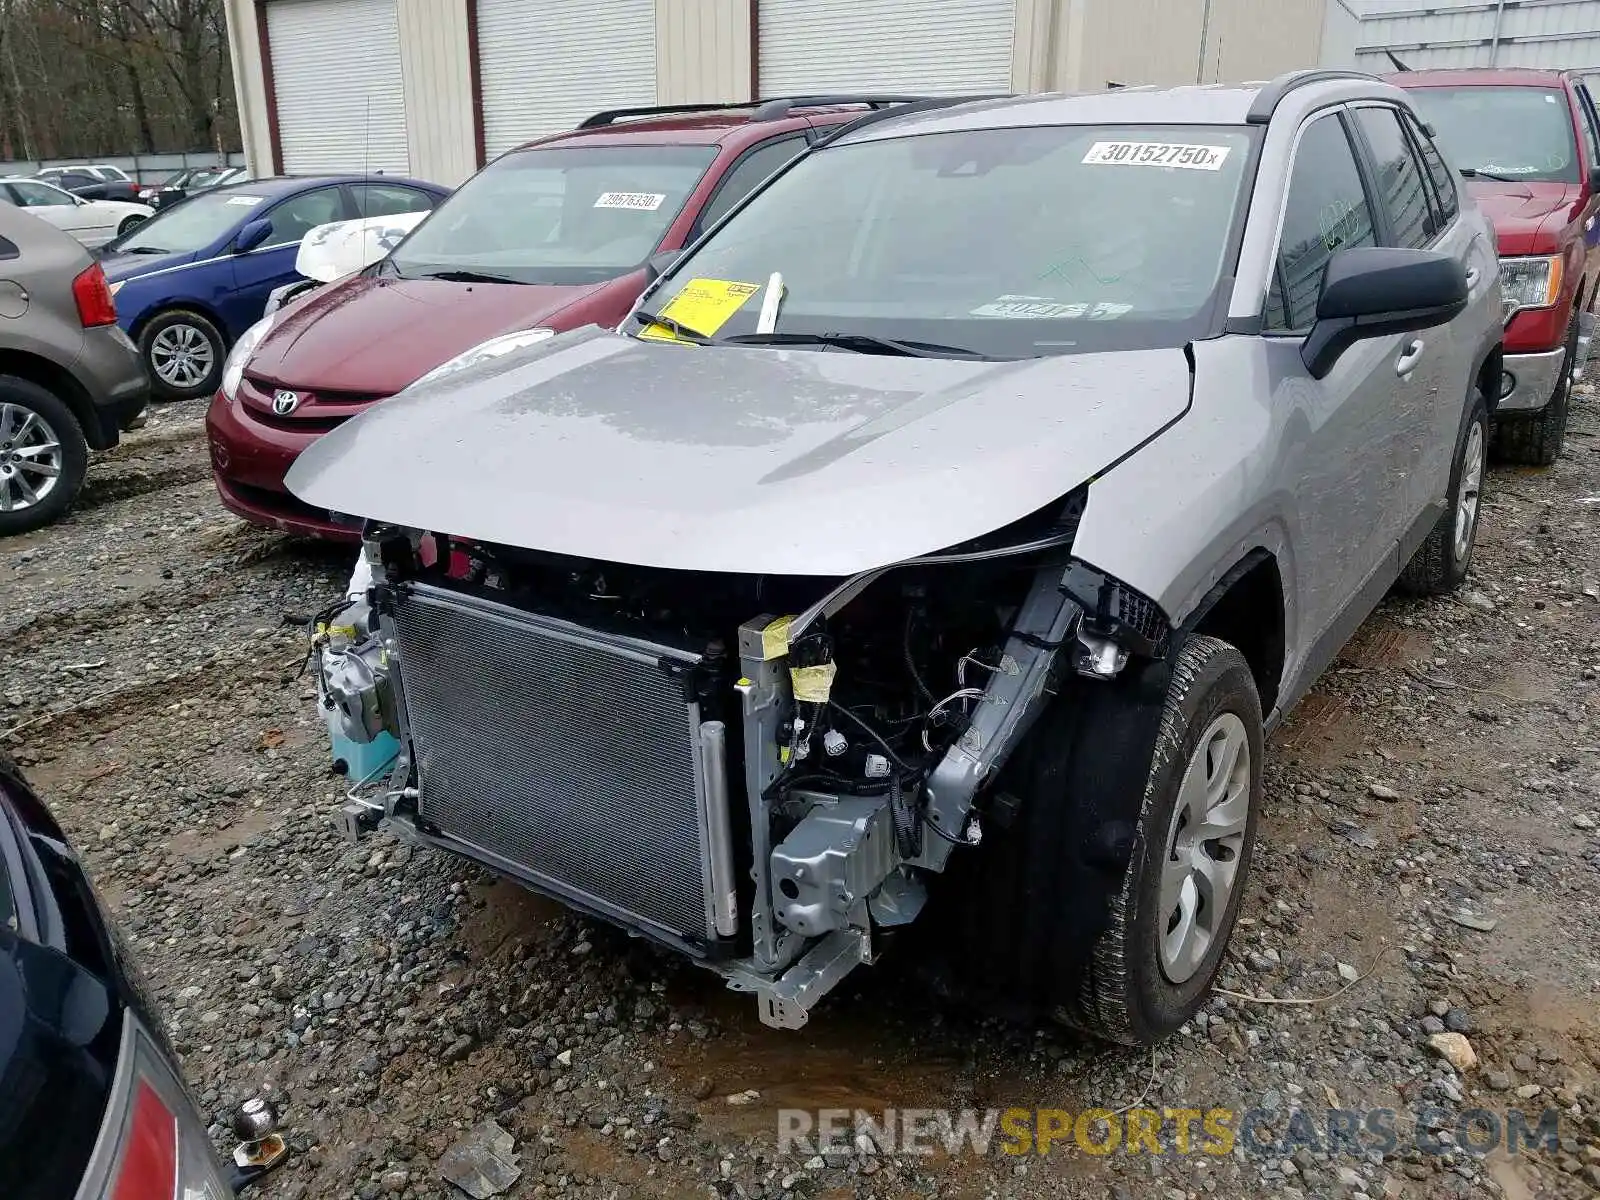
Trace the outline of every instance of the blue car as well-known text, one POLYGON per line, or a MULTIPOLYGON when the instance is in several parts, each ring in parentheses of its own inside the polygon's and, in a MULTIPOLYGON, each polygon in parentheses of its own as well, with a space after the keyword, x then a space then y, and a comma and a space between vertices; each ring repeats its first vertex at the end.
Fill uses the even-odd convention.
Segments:
POLYGON ((206 191, 163 211, 105 247, 100 259, 115 297, 119 323, 139 347, 157 398, 179 400, 212 395, 218 387, 229 347, 261 314, 272 290, 299 278, 294 264, 300 241, 311 228, 333 221, 431 210, 449 191, 433 184, 395 176, 270 177, 206 191))

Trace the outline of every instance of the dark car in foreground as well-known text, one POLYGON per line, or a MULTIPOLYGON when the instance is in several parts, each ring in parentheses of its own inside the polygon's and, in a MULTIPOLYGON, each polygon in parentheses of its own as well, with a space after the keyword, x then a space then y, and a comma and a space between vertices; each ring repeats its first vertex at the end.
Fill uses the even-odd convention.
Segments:
POLYGON ((110 449, 143 409, 150 389, 136 349, 117 325, 117 310, 103 270, 72 236, 17 208, 0 205, 0 342, 0 537, 40 527, 64 513, 82 487, 90 450, 110 449))
POLYGON ((158 210, 169 207, 188 197, 215 187, 244 181, 247 175, 246 168, 238 166, 187 168, 157 185, 140 189, 139 200, 158 210))
POLYGON ((1531 465, 1554 464, 1564 443, 1573 385, 1586 368, 1595 329, 1594 305, 1600 282, 1600 119, 1584 80, 1577 73, 1551 70, 1473 68, 1417 71, 1390 75, 1390 81, 1408 90, 1419 113, 1434 126, 1439 141, 1466 179, 1466 188, 1495 226, 1504 299, 1505 357, 1496 422, 1495 449, 1505 461, 1531 465))
POLYGON ((771 173, 833 128, 906 97, 833 95, 778 98, 744 104, 651 107, 597 113, 574 130, 548 137, 505 154, 464 185, 381 262, 269 316, 240 339, 210 410, 208 425, 217 488, 226 507, 256 524, 315 536, 354 541, 354 532, 296 500, 284 487, 284 474, 300 453, 325 431, 431 373, 456 369, 584 325, 616 326, 653 276, 651 257, 685 247, 771 173))
POLYGON ((0 1194, 11 1200, 222 1200, 233 1195, 143 988, 71 845, 14 763, 0 753, 0 1194))
POLYGON ((101 260, 117 298, 122 326, 141 349, 158 399, 179 400, 210 396, 218 387, 230 346, 261 317, 271 292, 296 279, 295 262, 299 242, 313 228, 333 221, 432 207, 449 192, 434 184, 395 176, 274 177, 211 189, 164 210, 132 232, 106 245, 101 260))

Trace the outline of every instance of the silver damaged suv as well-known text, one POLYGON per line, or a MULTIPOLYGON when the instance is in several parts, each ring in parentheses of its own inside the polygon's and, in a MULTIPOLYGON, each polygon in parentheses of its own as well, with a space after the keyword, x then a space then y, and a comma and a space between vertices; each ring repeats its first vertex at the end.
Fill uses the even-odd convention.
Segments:
MULTIPOLYGON (((1216 977, 1245 887, 1262 795, 1263 740, 1390 588, 1442 593, 1467 575, 1479 516, 1487 423, 1502 368, 1495 240, 1401 91, 1367 76, 1312 71, 1267 84, 908 104, 831 132, 767 181, 679 259, 639 265, 657 275, 623 329, 582 329, 532 346, 491 343, 318 441, 287 480, 307 504, 365 520, 369 579, 319 646, 324 708, 339 738, 398 749, 340 811, 351 836, 374 828, 458 854, 692 957, 758 999, 764 1020, 792 1029, 844 975, 890 945, 964 997, 1129 1043, 1161 1038, 1193 1014, 1216 977)), ((649 212, 652 198, 599 179, 572 203, 649 212)))

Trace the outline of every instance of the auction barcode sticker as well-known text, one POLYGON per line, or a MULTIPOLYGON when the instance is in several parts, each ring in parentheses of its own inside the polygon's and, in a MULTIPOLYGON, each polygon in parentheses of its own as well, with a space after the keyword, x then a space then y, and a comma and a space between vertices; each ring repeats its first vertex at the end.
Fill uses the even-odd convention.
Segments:
POLYGON ((1215 171, 1220 170, 1232 148, 1225 146, 1182 144, 1153 142, 1099 141, 1092 145, 1082 160, 1083 164, 1153 166, 1215 171))
POLYGON ((655 193, 608 191, 600 195, 594 204, 593 208, 626 209, 653 211, 658 209, 665 199, 665 194, 655 193))

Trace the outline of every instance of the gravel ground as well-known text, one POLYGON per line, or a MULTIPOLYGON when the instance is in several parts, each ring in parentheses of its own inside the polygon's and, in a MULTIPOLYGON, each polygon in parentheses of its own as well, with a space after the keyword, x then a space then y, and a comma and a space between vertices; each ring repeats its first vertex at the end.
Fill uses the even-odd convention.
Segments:
POLYGON ((1600 1194, 1600 419, 1586 394, 1564 458, 1551 472, 1495 471, 1470 588, 1449 600, 1387 602, 1274 739, 1255 875, 1220 995, 1197 1022, 1152 1054, 1090 1046, 1058 1031, 1006 1027, 941 1008, 893 954, 830 997, 803 1034, 770 1031, 712 976, 452 860, 374 837, 348 847, 327 820, 341 788, 329 771, 296 626, 341 586, 350 556, 243 527, 221 510, 208 482, 200 410, 163 407, 124 447, 95 463, 85 501, 57 527, 0 546, 0 735, 54 806, 141 957, 202 1106, 220 1119, 244 1096, 266 1092, 282 1104, 294 1157, 258 1193, 275 1199, 463 1195, 439 1176, 448 1148, 488 1118, 514 1137, 520 1175, 506 1196, 868 1196, 1573 1197, 1600 1194), (1397 1109, 1400 1145, 1362 1158, 1304 1144, 1274 1154, 933 1156, 779 1154, 778 1108, 1151 1107, 1260 1109, 1268 1133, 1324 1124, 1329 1107, 1397 1109), (1462 1111, 1559 1108, 1561 1144, 1555 1151, 1424 1154, 1414 1147, 1415 1113, 1446 1142, 1462 1111), (1464 1033, 1480 1063, 1460 1072, 1429 1046, 1437 1033, 1464 1033))

